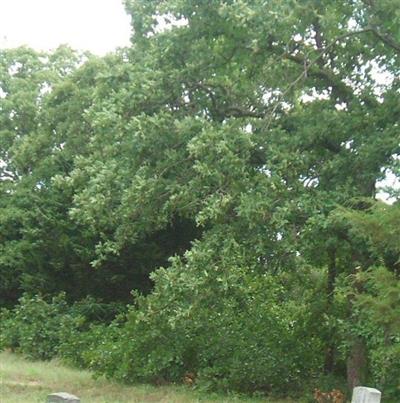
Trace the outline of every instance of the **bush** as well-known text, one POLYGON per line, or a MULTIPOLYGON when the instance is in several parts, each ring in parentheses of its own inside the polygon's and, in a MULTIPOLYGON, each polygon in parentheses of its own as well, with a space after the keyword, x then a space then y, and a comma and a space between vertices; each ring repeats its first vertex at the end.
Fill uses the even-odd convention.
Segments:
POLYGON ((303 284, 302 292, 292 277, 290 285, 284 275, 259 273, 255 268, 247 266, 238 249, 221 254, 218 259, 196 247, 183 258, 174 258, 169 270, 161 269, 153 274, 155 289, 146 297, 136 295, 135 302, 126 315, 120 315, 108 325, 105 321, 112 317, 109 309, 90 299, 68 306, 62 293, 47 303, 43 298, 24 296, 15 310, 3 312, 1 345, 19 351, 32 358, 48 359, 57 356, 74 366, 90 368, 98 374, 128 382, 181 382, 189 372, 197 384, 206 388, 252 393, 257 392, 284 394, 301 392, 312 377, 321 370, 323 355, 323 342, 309 330, 315 328, 304 279, 299 279, 303 284))
POLYGON ((29 358, 47 360, 56 356, 75 366, 82 367, 90 366, 90 359, 86 360, 83 356, 100 343, 100 340, 110 333, 107 325, 117 312, 122 312, 122 307, 117 304, 102 304, 89 297, 70 306, 67 303, 65 293, 54 297, 48 302, 41 296, 31 296, 25 295, 19 300, 19 304, 12 310, 2 310, 1 315, 0 334, 0 349, 8 348, 21 353, 29 358))
POLYGON ((235 265, 233 261, 227 261, 225 265, 204 269, 204 265, 186 265, 179 259, 175 259, 172 268, 158 270, 153 276, 156 285, 152 295, 136 298, 137 305, 128 312, 126 324, 115 333, 112 345, 106 343, 92 354, 98 357, 113 350, 112 358, 103 363, 97 359, 97 371, 124 381, 174 381, 181 382, 187 373, 192 373, 198 383, 208 388, 245 392, 264 391, 286 394, 290 391, 300 391, 310 376, 320 370, 322 357, 321 342, 316 338, 307 334, 308 311, 306 303, 294 301, 277 276, 259 274, 248 268, 235 265))
POLYGON ((110 368, 120 365, 117 357, 115 359, 115 352, 118 347, 118 342, 123 335, 117 320, 110 324, 90 324, 86 331, 81 328, 70 328, 68 333, 64 333, 60 339, 60 343, 58 352, 58 356, 65 362, 71 365, 81 368, 87 368, 99 372, 99 369, 106 374, 110 372, 110 368))
POLYGON ((19 299, 19 304, 12 311, 3 310, 1 314, 1 323, 0 328, 1 332, 0 341, 0 346, 2 349, 7 348, 20 352, 30 358, 47 360, 56 356, 58 351, 62 334, 72 328, 79 326, 83 318, 69 314, 69 308, 64 294, 60 294, 52 299, 50 303, 46 302, 41 296, 32 296, 25 295, 19 299))
POLYGON ((385 401, 392 402, 398 402, 400 394, 400 287, 400 281, 397 275, 384 267, 374 267, 359 278, 364 282, 365 292, 359 295, 356 303, 360 313, 359 327, 365 332, 368 346, 370 366, 371 383, 375 385, 382 390, 385 397, 385 401))

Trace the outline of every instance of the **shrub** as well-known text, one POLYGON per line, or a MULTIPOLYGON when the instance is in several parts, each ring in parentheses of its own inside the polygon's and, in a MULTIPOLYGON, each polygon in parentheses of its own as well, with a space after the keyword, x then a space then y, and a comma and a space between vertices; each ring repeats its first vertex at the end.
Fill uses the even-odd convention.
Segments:
POLYGON ((40 296, 31 296, 25 295, 19 299, 19 304, 11 311, 3 310, 1 314, 1 334, 0 345, 3 349, 8 348, 22 353, 30 358, 47 360, 56 356, 59 348, 61 335, 68 329, 78 326, 82 318, 73 316, 69 314, 69 308, 64 294, 60 294, 52 298, 51 302, 47 302, 40 296))
POLYGON ((60 339, 60 343, 58 351, 58 356, 65 362, 71 365, 81 368, 87 368, 99 372, 100 367, 106 375, 111 372, 109 368, 119 365, 118 358, 114 358, 116 349, 118 348, 118 342, 123 335, 117 320, 110 324, 91 324, 84 330, 81 328, 70 328, 68 333, 65 331, 60 339))
POLYGON ((175 259, 172 268, 158 270, 153 276, 156 285, 154 291, 147 297, 136 297, 137 305, 131 308, 125 325, 115 333, 112 345, 106 343, 92 354, 98 357, 112 350, 112 358, 103 362, 97 360, 97 371, 124 381, 181 381, 188 372, 194 374, 197 382, 205 387, 246 392, 265 391, 280 393, 295 392, 301 390, 305 381, 321 368, 321 342, 306 332, 309 315, 306 303, 294 301, 277 276, 256 273, 250 268, 234 265, 233 258, 224 265, 205 269, 199 264, 186 265, 179 259, 175 259), (111 365, 113 360, 119 365, 111 365))
POLYGON ((110 333, 107 325, 117 312, 123 311, 119 304, 102 304, 90 297, 69 306, 64 293, 54 297, 48 303, 42 296, 31 296, 25 295, 19 300, 19 304, 12 310, 2 310, 1 315, 0 334, 0 349, 8 348, 20 352, 29 358, 46 360, 57 356, 76 366, 83 367, 90 365, 85 359, 84 354, 93 349, 100 341, 102 337, 110 333))
POLYGON ((384 267, 374 267, 359 278, 364 282, 365 292, 359 295, 356 302, 357 307, 360 313, 359 327, 365 332, 368 346, 370 364, 371 382, 383 391, 385 397, 385 401, 392 402, 399 402, 400 387, 400 281, 397 275, 384 267))

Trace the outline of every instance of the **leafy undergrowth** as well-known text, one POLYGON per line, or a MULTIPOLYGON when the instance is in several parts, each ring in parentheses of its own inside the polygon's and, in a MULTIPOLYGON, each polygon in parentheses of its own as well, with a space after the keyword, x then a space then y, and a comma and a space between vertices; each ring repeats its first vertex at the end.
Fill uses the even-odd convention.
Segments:
POLYGON ((273 400, 250 398, 243 398, 238 396, 206 395, 183 386, 163 386, 157 387, 149 385, 126 386, 101 379, 93 379, 90 372, 68 368, 55 361, 47 362, 28 361, 17 355, 3 351, 0 355, 0 399, 2 403, 14 403, 27 402, 32 403, 45 401, 48 394, 62 391, 74 394, 81 398, 82 403, 134 403, 159 402, 170 403, 211 402, 226 403, 231 402, 254 403, 258 402, 279 403, 294 403, 288 400, 273 400))

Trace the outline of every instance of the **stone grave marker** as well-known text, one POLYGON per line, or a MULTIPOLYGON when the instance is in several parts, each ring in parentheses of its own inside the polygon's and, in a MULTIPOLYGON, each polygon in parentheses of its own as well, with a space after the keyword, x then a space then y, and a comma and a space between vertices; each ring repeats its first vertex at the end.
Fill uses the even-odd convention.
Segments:
POLYGON ((47 396, 47 403, 61 403, 65 402, 72 403, 80 403, 80 399, 78 397, 68 393, 64 392, 57 392, 59 393, 54 393, 47 396))
POLYGON ((353 390, 353 394, 351 403, 380 403, 381 399, 381 392, 378 390, 373 388, 365 387, 359 386, 361 387, 355 387, 353 390))

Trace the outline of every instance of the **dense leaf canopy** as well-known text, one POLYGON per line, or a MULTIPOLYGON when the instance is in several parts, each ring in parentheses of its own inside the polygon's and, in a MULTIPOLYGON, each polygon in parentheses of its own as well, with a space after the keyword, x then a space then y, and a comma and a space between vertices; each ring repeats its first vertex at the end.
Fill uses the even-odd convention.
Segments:
MULTIPOLYGON (((132 45, 101 58, 78 54, 63 46, 51 54, 41 54, 29 49, 0 50, 0 254, 1 304, 13 305, 22 292, 53 294, 64 290, 71 302, 89 295, 110 302, 130 302, 132 289, 150 295, 137 297, 126 332, 141 334, 144 341, 123 348, 141 357, 150 344, 159 344, 158 357, 139 364, 149 372, 123 368, 118 376, 139 379, 157 374, 173 380, 192 365, 204 370, 206 379, 224 379, 233 388, 245 390, 276 389, 276 380, 287 371, 287 382, 300 382, 312 371, 345 374, 351 387, 366 377, 365 355, 378 367, 388 347, 399 350, 398 328, 378 315, 394 318, 395 297, 384 295, 387 283, 397 292, 399 279, 399 212, 398 191, 391 187, 392 204, 377 201, 377 191, 388 174, 399 178, 400 64, 400 17, 397 0, 374 1, 256 0, 246 1, 126 0, 126 8, 132 19, 132 45), (241 333, 245 344, 257 334, 253 352, 236 360, 283 355, 277 334, 286 334, 285 347, 300 337, 305 341, 285 357, 287 366, 260 366, 261 376, 253 374, 254 384, 243 383, 227 349, 218 360, 198 351, 212 348, 204 338, 195 337, 200 332, 216 334, 215 344, 225 339, 232 350, 241 333), (269 324, 270 340, 262 325, 246 335, 247 314, 269 324), (370 335, 382 328, 381 338, 371 340, 370 335), (369 327, 362 325, 370 313, 374 319, 369 327), (306 356, 311 366, 305 368, 298 365, 306 356), (269 353, 257 351, 265 340, 269 353), (164 342, 176 332, 176 344, 164 342), (375 295, 381 295, 381 305, 373 303, 375 295), (188 349, 179 356, 179 345, 188 349)), ((392 373, 370 369, 377 383, 392 382, 392 373)))

